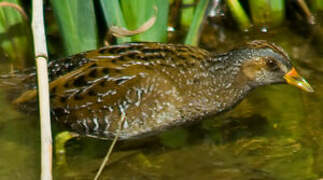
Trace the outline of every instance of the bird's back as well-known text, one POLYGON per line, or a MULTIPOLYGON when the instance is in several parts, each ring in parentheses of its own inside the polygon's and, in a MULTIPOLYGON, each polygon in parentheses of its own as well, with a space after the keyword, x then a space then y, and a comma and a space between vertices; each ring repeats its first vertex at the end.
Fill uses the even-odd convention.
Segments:
MULTIPOLYGON (((122 127, 121 138, 125 139, 144 135, 160 131, 168 127, 183 123, 183 107, 186 102, 185 89, 184 85, 190 81, 197 71, 203 71, 201 64, 208 59, 209 55, 207 51, 194 47, 182 45, 155 43, 132 43, 130 44, 110 46, 96 50, 83 53, 49 63, 50 90, 52 117, 58 121, 69 126, 74 130, 84 135, 102 138, 109 138, 113 137, 119 127, 121 115, 124 112, 127 118, 122 127)), ((36 103, 36 90, 33 88, 26 91, 13 102, 20 107, 28 107, 36 103)), ((33 83, 35 80, 35 76, 30 76, 23 83, 33 83)))

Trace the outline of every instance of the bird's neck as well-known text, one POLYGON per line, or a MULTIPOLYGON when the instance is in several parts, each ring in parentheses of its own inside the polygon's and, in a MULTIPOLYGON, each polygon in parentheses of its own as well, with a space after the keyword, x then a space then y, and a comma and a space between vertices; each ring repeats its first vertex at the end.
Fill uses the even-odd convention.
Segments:
POLYGON ((252 88, 248 84, 247 80, 241 71, 241 66, 244 59, 240 54, 231 52, 224 54, 215 56, 211 58, 212 60, 204 64, 204 69, 208 72, 206 77, 205 72, 201 72, 205 76, 195 76, 200 77, 192 86, 192 90, 194 95, 190 100, 190 105, 194 106, 201 115, 206 114, 216 114, 220 112, 228 110, 232 108, 241 101, 252 88))

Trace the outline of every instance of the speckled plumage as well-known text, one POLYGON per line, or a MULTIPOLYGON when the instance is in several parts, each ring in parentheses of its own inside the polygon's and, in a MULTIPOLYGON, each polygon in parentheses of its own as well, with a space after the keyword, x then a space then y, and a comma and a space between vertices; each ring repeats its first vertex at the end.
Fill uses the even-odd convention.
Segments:
MULTIPOLYGON (((277 76, 283 75, 291 66, 285 53, 276 46, 262 41, 255 41, 242 48, 233 50, 221 55, 213 55, 207 51, 199 48, 176 44, 148 43, 133 43, 106 47, 72 56, 61 60, 53 61, 49 64, 50 92, 51 100, 51 110, 53 119, 68 126, 73 130, 84 135, 98 138, 109 139, 113 138, 119 126, 121 114, 125 113, 126 117, 121 130, 120 139, 137 138, 159 132, 171 127, 200 119, 208 115, 212 115, 231 108, 241 100, 252 89, 260 85, 284 82, 278 78, 268 82, 254 79, 248 68, 253 68, 253 62, 269 57, 278 59, 281 69, 277 76), (248 70, 247 74, 243 71, 243 67, 248 70), (247 63, 251 61, 252 67, 247 63)), ((36 91, 33 86, 13 102, 24 109, 31 105, 36 106, 36 91)), ((35 75, 31 74, 23 82, 30 85, 35 79, 35 75)))

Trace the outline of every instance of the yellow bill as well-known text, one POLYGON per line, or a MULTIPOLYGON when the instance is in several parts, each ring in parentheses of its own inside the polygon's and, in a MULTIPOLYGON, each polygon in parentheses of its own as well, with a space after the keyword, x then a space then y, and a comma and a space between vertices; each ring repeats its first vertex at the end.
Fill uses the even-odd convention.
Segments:
POLYGON ((288 84, 294 85, 295 86, 307 92, 311 92, 311 93, 315 91, 313 89, 307 81, 296 72, 295 68, 293 68, 287 73, 286 73, 284 77, 288 84))

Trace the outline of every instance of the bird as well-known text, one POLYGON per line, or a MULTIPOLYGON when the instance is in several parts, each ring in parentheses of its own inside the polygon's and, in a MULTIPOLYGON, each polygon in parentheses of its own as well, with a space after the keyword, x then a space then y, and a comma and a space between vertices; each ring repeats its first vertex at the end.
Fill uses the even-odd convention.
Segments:
MULTIPOLYGON (((216 54, 200 48, 188 45, 152 42, 136 42, 109 46, 81 53, 57 60, 48 63, 51 118, 82 136, 111 140, 119 133, 119 140, 138 139, 154 135, 174 127, 199 121, 209 116, 214 116, 222 112, 232 109, 254 89, 261 86, 275 84, 290 84, 308 92, 315 92, 304 78, 300 76, 292 65, 286 52, 280 47, 272 43, 262 40, 254 40, 221 54, 216 54)), ((13 100, 13 104, 24 111, 37 110, 37 97, 36 74, 32 69, 19 81, 24 90, 13 100)))

